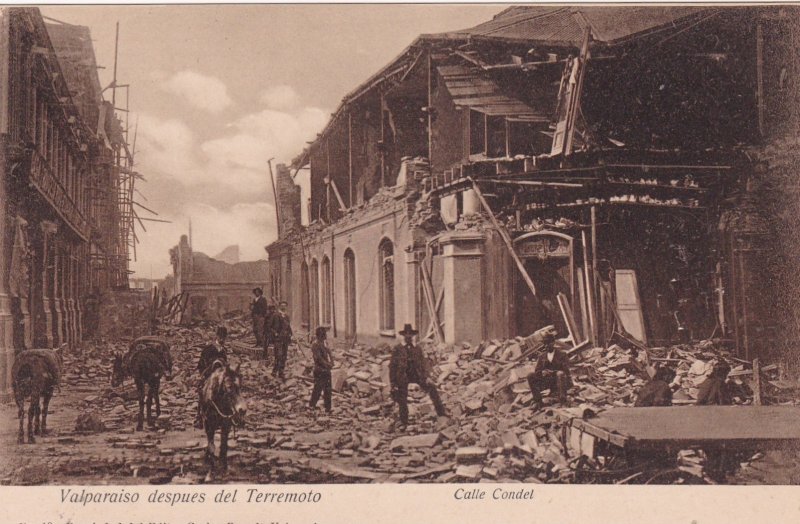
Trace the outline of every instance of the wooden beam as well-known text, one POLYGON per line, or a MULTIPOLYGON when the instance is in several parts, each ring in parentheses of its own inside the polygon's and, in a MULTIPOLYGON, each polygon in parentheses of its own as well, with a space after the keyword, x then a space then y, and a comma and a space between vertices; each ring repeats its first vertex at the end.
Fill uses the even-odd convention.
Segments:
POLYGON ((756 86, 758 126, 759 134, 764 137, 765 131, 765 115, 764 92, 764 87, 763 68, 764 64, 763 53, 763 25, 761 21, 758 21, 756 27, 756 86))
POLYGON ((422 272, 422 278, 423 290, 430 315, 431 320, 434 326, 434 339, 437 344, 444 342, 445 338, 439 321, 437 309, 434 301, 431 277, 426 264, 423 261, 420 265, 422 272))
POLYGON ((342 211, 346 211, 348 208, 344 203, 337 186, 334 180, 330 177, 329 182, 330 186, 333 190, 339 204, 342 210, 342 211))
POLYGON ((513 243, 505 227, 499 223, 475 180, 470 177, 467 178, 472 184, 476 194, 485 210, 487 211, 494 226, 503 240, 523 279, 533 295, 536 296, 536 289, 534 284, 523 264, 513 247, 513 243))
POLYGON ((760 360, 757 358, 753 360, 753 404, 756 405, 762 405, 762 386, 760 360))
POLYGON ((352 132, 352 109, 348 113, 348 165, 349 185, 348 189, 349 193, 349 205, 352 206, 353 204, 353 155, 352 132))

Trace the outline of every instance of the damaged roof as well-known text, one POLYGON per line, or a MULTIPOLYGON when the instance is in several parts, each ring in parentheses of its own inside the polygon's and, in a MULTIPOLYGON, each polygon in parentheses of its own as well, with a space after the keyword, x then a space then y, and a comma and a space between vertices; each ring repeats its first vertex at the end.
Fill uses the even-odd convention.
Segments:
POLYGON ((45 27, 49 36, 66 83, 83 118, 95 126, 102 91, 97 72, 97 65, 89 27, 74 25, 63 23, 46 23, 45 27))
POLYGON ((705 7, 673 6, 577 6, 569 7, 515 6, 501 12, 491 20, 470 28, 447 34, 453 37, 460 35, 552 44, 580 47, 587 28, 591 30, 592 40, 607 44, 617 44, 637 35, 675 26, 689 18, 703 19, 703 15, 711 15, 719 11, 705 7))
POLYGON ((549 122, 550 118, 545 114, 540 114, 523 102, 507 94, 503 93, 497 83, 482 74, 478 68, 459 65, 451 65, 447 66, 440 66, 436 69, 443 78, 448 91, 457 106, 464 106, 490 116, 503 116, 515 121, 538 122, 549 122))
MULTIPOLYGON (((450 41, 454 43, 480 39, 519 43, 580 48, 587 28, 591 28, 593 43, 613 45, 622 43, 643 35, 672 29, 678 31, 693 23, 698 23, 719 13, 720 8, 679 6, 515 6, 502 11, 491 20, 470 28, 457 31, 420 35, 397 57, 345 96, 331 119, 314 141, 325 135, 349 103, 366 92, 378 86, 389 77, 403 73, 415 63, 414 56, 424 44, 450 41)), ((293 168, 299 168, 307 164, 310 157, 308 147, 290 162, 293 168)), ((480 107, 490 107, 486 104, 480 107)))
POLYGON ((212 258, 202 252, 193 252, 192 257, 192 273, 190 283, 197 283, 201 282, 216 283, 262 283, 267 281, 269 266, 266 260, 242 262, 231 264, 212 258))

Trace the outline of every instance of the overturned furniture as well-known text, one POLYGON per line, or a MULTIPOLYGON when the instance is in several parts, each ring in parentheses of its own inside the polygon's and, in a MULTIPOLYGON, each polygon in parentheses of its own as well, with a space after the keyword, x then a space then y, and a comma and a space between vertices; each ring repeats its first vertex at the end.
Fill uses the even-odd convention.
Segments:
POLYGON ((680 406, 672 407, 612 408, 592 418, 573 418, 565 424, 567 446, 570 452, 588 459, 603 457, 607 460, 611 457, 623 458, 627 466, 634 468, 638 464, 655 461, 668 462, 678 458, 678 451, 696 449, 717 457, 732 454, 779 449, 800 446, 800 407, 786 406, 680 406))

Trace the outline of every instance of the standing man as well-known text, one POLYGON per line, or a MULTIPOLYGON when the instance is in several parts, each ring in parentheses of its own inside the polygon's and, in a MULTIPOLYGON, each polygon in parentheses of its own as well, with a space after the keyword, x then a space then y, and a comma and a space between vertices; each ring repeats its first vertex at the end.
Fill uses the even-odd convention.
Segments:
POLYGON ((293 334, 287 310, 288 303, 281 300, 278 311, 273 316, 271 326, 274 338, 275 358, 272 374, 274 376, 278 376, 281 380, 285 380, 285 368, 288 350, 288 346, 292 339, 293 334))
POLYGON ((265 339, 267 308, 267 301, 265 296, 264 298, 262 288, 256 286, 253 290, 254 298, 250 306, 252 318, 253 330, 256 340, 255 347, 265 347, 265 339))
POLYGON ((528 375, 527 379, 535 404, 541 404, 542 400, 541 391, 548 388, 552 393, 557 393, 559 402, 563 404, 567 403, 567 391, 572 385, 569 367, 569 360, 565 353, 555 348, 555 336, 551 333, 547 333, 543 336, 544 352, 538 357, 534 373, 528 375))
POLYGON ((268 359, 268 352, 269 346, 274 344, 274 335, 272 329, 272 322, 276 312, 276 308, 274 302, 270 301, 267 307, 267 312, 265 320, 264 337, 264 342, 263 346, 264 350, 264 360, 268 359))
POLYGON ((404 431, 408 423, 408 384, 413 383, 418 384, 422 390, 430 396, 438 416, 445 416, 446 412, 436 387, 427 377, 427 371, 424 364, 424 355, 422 349, 414 343, 414 337, 418 332, 412 328, 411 324, 405 324, 404 329, 398 333, 404 338, 404 343, 394 347, 390 363, 390 377, 392 397, 399 407, 400 431, 404 431))
POLYGON ((326 412, 330 413, 332 409, 332 388, 331 371, 333 367, 333 360, 331 352, 326 342, 328 328, 324 326, 316 327, 316 339, 311 348, 312 354, 314 361, 314 385, 309 404, 310 408, 314 409, 321 395, 324 395, 324 404, 326 412))

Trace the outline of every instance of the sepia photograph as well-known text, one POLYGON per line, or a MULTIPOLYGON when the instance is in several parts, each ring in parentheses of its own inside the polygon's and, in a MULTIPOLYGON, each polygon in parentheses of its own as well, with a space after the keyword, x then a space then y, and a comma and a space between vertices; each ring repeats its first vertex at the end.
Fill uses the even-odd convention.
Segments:
MULTIPOLYGON (((0 8, 0 485, 58 487, 61 504, 128 503, 139 486, 243 484, 232 496, 243 503, 317 503, 330 484, 453 484, 449 500, 530 501, 539 485, 799 485, 800 466, 800 5, 583 4, 428 4, 7 5, 0 8), (299 485, 285 494, 263 485, 299 485)), ((188 503, 193 491, 171 491, 172 502, 188 503)))

